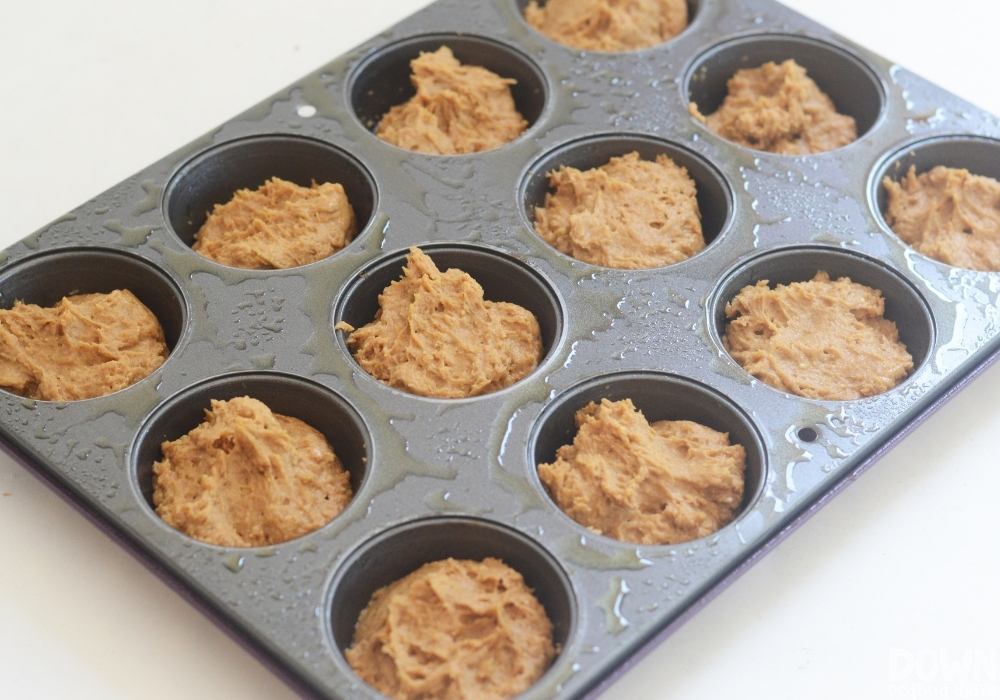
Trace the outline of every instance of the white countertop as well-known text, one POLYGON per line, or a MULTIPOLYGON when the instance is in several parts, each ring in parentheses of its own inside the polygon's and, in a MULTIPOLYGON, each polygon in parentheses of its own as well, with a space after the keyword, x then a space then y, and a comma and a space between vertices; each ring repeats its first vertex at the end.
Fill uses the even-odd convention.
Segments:
MULTIPOLYGON (((987 372, 654 651, 604 695, 628 700, 730 698, 887 698, 924 690, 959 698, 964 685, 941 668, 942 655, 961 665, 967 653, 973 664, 965 681, 1000 699, 1000 537, 995 504, 1000 488, 1000 460, 993 441, 1000 433, 1000 366, 987 372), (976 653, 986 662, 976 678, 976 653)), ((421 7, 424 0, 309 1, 214 0, 4 3, 0 33, 0 246, 4 248, 421 7)), ((279 680, 24 469, 2 454, 0 465, 0 698, 277 699, 295 697, 279 680)), ((1000 56, 997 52, 1000 3, 983 0, 838 0, 791 0, 786 4, 996 114, 1000 114, 1000 56)))

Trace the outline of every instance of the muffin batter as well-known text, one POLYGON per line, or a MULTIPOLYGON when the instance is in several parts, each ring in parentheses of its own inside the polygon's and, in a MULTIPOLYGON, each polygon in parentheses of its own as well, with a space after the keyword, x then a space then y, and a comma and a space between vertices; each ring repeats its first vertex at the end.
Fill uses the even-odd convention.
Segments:
POLYGON ((980 271, 1000 271, 1000 182, 992 178, 972 174, 966 170, 939 166, 917 176, 912 165, 906 176, 897 183, 887 177, 882 181, 888 196, 886 222, 903 241, 924 255, 953 266, 980 271))
POLYGON ((179 439, 162 443, 163 460, 153 464, 154 488, 153 500, 158 514, 169 525, 198 540, 222 546, 249 547, 277 544, 306 534, 326 524, 345 508, 353 496, 348 474, 320 432, 300 420, 272 413, 265 404, 247 396, 224 401, 212 400, 204 422, 179 439))
POLYGON ((620 269, 651 268, 670 264, 689 257, 705 247, 695 186, 686 169, 676 165, 667 155, 659 154, 654 161, 641 160, 637 151, 612 159, 607 164, 585 171, 565 166, 549 174, 550 186, 556 192, 546 194, 545 207, 535 207, 535 229, 540 236, 560 251, 585 262, 620 269))
POLYGON ((852 117, 837 113, 832 101, 794 60, 789 59, 778 65, 771 61, 757 68, 738 70, 728 82, 728 94, 720 108, 711 115, 703 116, 693 102, 689 106, 691 114, 721 136, 743 146, 774 153, 796 155, 830 151, 857 140, 856 122, 852 117))
POLYGON ((525 9, 525 17, 529 24, 541 33, 558 42, 579 49, 609 52, 629 51, 658 45, 682 32, 688 25, 688 12, 686 0, 549 0, 540 8, 536 0, 532 0, 525 9))
POLYGON ((227 204, 218 204, 195 236, 193 250, 206 257, 226 265, 249 269, 282 269, 304 265, 328 257, 348 244, 356 233, 355 214, 340 183, 313 184, 308 188, 274 177, 256 190, 240 189, 227 204))
POLYGON ((576 412, 577 433, 572 444, 559 447, 555 463, 538 465, 538 475, 557 505, 573 519, 597 533, 623 541, 644 544, 676 544, 709 535, 731 521, 742 500, 746 452, 742 446, 729 444, 728 435, 691 421, 660 421, 650 424, 629 399, 613 402, 603 398, 599 406, 593 402, 576 412))
POLYGON ((438 398, 460 398, 494 392, 518 381, 534 370, 541 358, 542 348, 540 328, 537 319, 526 309, 511 303, 484 301, 482 287, 466 273, 455 268, 441 273, 430 258, 417 248, 411 248, 400 280, 391 283, 379 296, 379 309, 374 321, 357 330, 342 321, 337 328, 351 333, 346 342, 361 367, 378 379, 395 388, 415 394, 438 398))
POLYGON ((378 137, 396 146, 421 153, 440 155, 464 154, 494 149, 515 139, 528 127, 527 122, 516 109, 510 86, 516 84, 516 80, 503 78, 482 67, 462 65, 446 45, 433 52, 423 52, 411 62, 411 80, 417 92, 408 102, 393 107, 383 117, 376 131, 378 137))
POLYGON ((852 282, 847 276, 832 282, 825 272, 819 271, 812 280, 769 288, 766 280, 744 287, 725 309, 730 320, 723 343, 732 356, 746 371, 772 387, 807 398, 838 400, 856 399, 881 393, 896 386, 914 368, 912 358, 898 338, 896 323, 883 318, 884 302, 880 291, 852 282))
POLYGON ((125 388, 149 375, 165 361, 169 353, 161 326, 155 315, 128 290, 117 290, 107 294, 87 294, 65 297, 53 307, 45 308, 16 301, 11 310, 0 310, 0 388, 29 398, 53 401, 71 401, 102 396, 125 388))
POLYGON ((481 561, 447 559, 430 563, 376 592, 358 619, 352 646, 344 653, 350 665, 363 680, 383 694, 398 700, 501 700, 520 694, 542 676, 555 656, 551 622, 520 574, 497 559, 487 558, 481 561))

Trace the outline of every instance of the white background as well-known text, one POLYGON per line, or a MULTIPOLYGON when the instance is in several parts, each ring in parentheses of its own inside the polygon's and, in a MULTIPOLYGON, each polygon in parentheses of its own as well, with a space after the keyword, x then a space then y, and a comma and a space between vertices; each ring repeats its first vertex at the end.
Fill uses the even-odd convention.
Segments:
MULTIPOLYGON (((960 657, 968 650, 1000 651, 1000 537, 995 506, 1000 488, 1000 367, 991 369, 627 674, 604 697, 636 700, 678 698, 893 698, 889 650, 960 657)), ((7 246, 421 7, 425 0, 308 1, 212 0, 55 2, 2 0, 0 16, 0 249, 7 246)), ((0 698, 284 699, 293 695, 281 682, 22 468, 0 454, 0 698)), ((999 3, 973 0, 792 0, 787 4, 996 114, 1000 114, 999 3)), ((923 685, 957 692, 939 673, 923 685)))

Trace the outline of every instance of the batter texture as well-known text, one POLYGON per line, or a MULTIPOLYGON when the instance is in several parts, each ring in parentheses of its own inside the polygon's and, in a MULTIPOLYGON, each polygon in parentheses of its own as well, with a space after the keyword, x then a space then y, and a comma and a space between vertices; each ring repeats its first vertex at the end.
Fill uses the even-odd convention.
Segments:
POLYGON ((746 452, 741 445, 730 445, 728 435, 691 421, 660 421, 650 424, 628 399, 613 402, 603 398, 599 405, 592 402, 575 413, 577 432, 572 445, 560 446, 554 463, 537 465, 539 477, 558 506, 573 519, 597 533, 623 541, 644 544, 674 544, 709 535, 731 521, 742 501, 746 452))
POLYGON ((328 257, 348 244, 356 233, 355 214, 340 183, 327 183, 305 187, 274 177, 256 190, 240 189, 227 204, 217 204, 197 234, 192 248, 201 255, 226 265, 249 269, 283 269, 304 265, 328 257))
POLYGON ((375 592, 358 621, 352 646, 344 653, 350 665, 363 680, 383 694, 398 700, 502 700, 523 692, 543 675, 557 653, 552 642, 552 625, 543 608, 519 573, 493 557, 478 561, 449 559, 428 563, 407 576, 375 592))
POLYGON ((430 258, 417 248, 411 248, 400 280, 391 283, 379 296, 379 308, 374 321, 357 330, 342 321, 337 327, 350 333, 347 343, 361 367, 378 379, 395 388, 415 394, 438 398, 460 398, 494 392, 518 381, 534 370, 541 358, 542 346, 539 323, 532 313, 514 303, 485 301, 482 287, 468 274, 455 268, 441 273, 430 258))
POLYGON ((154 490, 153 499, 157 514, 172 527, 198 540, 222 546, 245 547, 273 545, 307 534, 330 521, 345 508, 353 496, 348 475, 322 433, 296 418, 275 414, 259 400, 240 396, 227 401, 212 400, 204 422, 179 439, 162 443, 163 460, 153 464, 154 490))
POLYGON ((466 154, 497 148, 517 138, 529 125, 517 110, 509 87, 517 81, 503 78, 482 67, 461 64, 446 45, 433 52, 423 52, 411 62, 411 80, 417 92, 408 102, 393 107, 383 117, 376 131, 378 137, 392 144, 415 152, 438 155, 466 154))
POLYGON ((128 290, 117 290, 107 294, 87 294, 65 297, 53 307, 45 308, 17 301, 11 310, 0 310, 0 388, 29 398, 53 401, 70 401, 102 396, 125 388, 149 375, 165 361, 169 353, 161 326, 155 315, 128 290))
POLYGON ((832 282, 827 273, 819 271, 811 281, 794 283, 770 289, 766 280, 744 287, 725 309, 729 320, 724 340, 725 346, 732 356, 746 371, 772 387, 807 398, 835 400, 856 399, 881 393, 896 386, 913 368, 913 359, 899 339, 896 324, 884 318, 884 301, 880 291, 852 282, 847 276, 832 282))
POLYGON ((837 113, 834 103, 794 60, 789 59, 780 64, 769 62, 757 68, 738 70, 728 82, 728 94, 719 109, 705 118, 693 102, 689 107, 691 114, 724 138, 750 148, 782 154, 798 155, 829 151, 847 145, 857 139, 856 123, 852 117, 837 113))
POLYGON ((885 218, 888 224, 903 241, 924 255, 953 266, 982 271, 1000 271, 1000 182, 992 178, 972 174, 967 170, 938 166, 917 176, 913 165, 898 183, 887 177, 882 182, 888 196, 885 218))
POLYGON ((525 9, 525 18, 531 26, 541 33, 558 42, 578 49, 608 52, 630 51, 658 45, 682 32, 688 25, 688 10, 686 0, 550 0, 540 7, 536 0, 532 0, 525 9))
POLYGON ((654 161, 641 160, 637 151, 611 159, 607 164, 585 171, 565 166, 549 174, 550 187, 556 192, 547 194, 544 207, 535 207, 535 230, 541 237, 560 251, 585 262, 620 269, 652 268, 670 264, 687 258, 705 247, 695 186, 686 169, 677 165, 667 155, 659 154, 654 161))

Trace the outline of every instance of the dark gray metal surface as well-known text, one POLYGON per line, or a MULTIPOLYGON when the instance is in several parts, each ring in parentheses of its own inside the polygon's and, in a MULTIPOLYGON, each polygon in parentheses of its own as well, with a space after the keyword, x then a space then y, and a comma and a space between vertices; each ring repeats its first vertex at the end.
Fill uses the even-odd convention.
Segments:
POLYGON ((767 0, 697 3, 691 28, 664 46, 627 54, 580 53, 530 31, 511 0, 476 3, 442 0, 8 249, 0 275, 0 302, 48 303, 68 293, 130 287, 163 321, 173 354, 153 376, 111 396, 65 404, 0 395, 0 434, 22 456, 302 688, 322 697, 379 697, 353 676, 340 654, 351 615, 372 590, 402 569, 371 564, 407 556, 405 568, 426 557, 500 554, 522 565, 552 616, 564 647, 550 672, 523 697, 582 697, 809 513, 997 353, 999 275, 953 269, 908 250, 885 226, 878 211, 880 177, 941 162, 995 175, 996 119, 767 0), (747 504, 736 521, 711 537, 677 546, 638 547, 590 534, 551 505, 534 472, 535 461, 552 451, 575 401, 642 388, 648 416, 667 395, 753 442, 747 504), (148 505, 149 467, 158 440, 184 430, 210 395, 261 394, 341 442, 358 492, 343 514, 313 534, 276 547, 241 550, 201 544, 167 527, 148 505), (405 249, 416 244, 474 273, 492 298, 526 304, 542 320, 546 359, 527 380, 495 394, 464 400, 433 400, 392 391, 356 367, 333 324, 371 314, 376 291, 399 270, 405 249), (918 367, 898 388, 862 401, 822 402, 790 396, 753 380, 729 358, 719 342, 720 308, 741 285, 760 278, 793 282, 821 269, 879 287, 918 367), (573 261, 542 242, 531 230, 530 206, 545 190, 539 176, 566 157, 581 165, 638 147, 686 159, 699 183, 710 246, 689 260, 656 270, 617 271, 573 261), (187 247, 207 207, 273 174, 299 181, 341 179, 366 227, 346 250, 309 266, 276 272, 235 270, 201 258, 187 247), (411 154, 377 140, 368 129, 387 105, 406 98, 407 60, 445 42, 463 59, 519 78, 516 100, 532 126, 519 140, 487 153, 444 158, 411 154), (795 158, 750 151, 720 139, 688 116, 688 94, 708 113, 735 68, 783 56, 796 58, 859 126, 860 140, 835 152, 795 158), (311 119, 297 116, 303 103, 318 109, 311 119))

